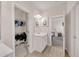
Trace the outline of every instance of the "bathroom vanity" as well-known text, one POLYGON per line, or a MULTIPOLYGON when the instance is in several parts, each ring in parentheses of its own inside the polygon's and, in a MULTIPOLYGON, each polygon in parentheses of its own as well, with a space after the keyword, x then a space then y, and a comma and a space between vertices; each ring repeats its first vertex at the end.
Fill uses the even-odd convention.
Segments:
POLYGON ((33 51, 36 51, 41 53, 46 49, 47 45, 47 40, 48 36, 47 38, 48 32, 47 34, 48 28, 48 17, 47 17, 43 15, 38 14, 34 16, 34 24, 35 22, 34 26, 33 39, 33 43, 32 41, 33 45, 33 51))
POLYGON ((47 33, 35 33, 34 36, 34 41, 33 39, 34 45, 34 50, 38 51, 39 52, 43 52, 45 48, 47 45, 47 33))

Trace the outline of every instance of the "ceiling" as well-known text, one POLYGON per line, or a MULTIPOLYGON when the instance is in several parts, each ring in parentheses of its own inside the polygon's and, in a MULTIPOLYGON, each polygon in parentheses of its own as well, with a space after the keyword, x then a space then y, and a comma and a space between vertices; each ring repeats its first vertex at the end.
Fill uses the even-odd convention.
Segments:
POLYGON ((51 13, 51 14, 63 12, 63 9, 65 12, 66 8, 66 1, 25 1, 21 2, 20 0, 20 3, 24 3, 22 4, 29 8, 30 5, 30 8, 34 10, 34 12, 39 13, 51 13))
POLYGON ((35 1, 30 3, 32 3, 32 7, 33 6, 37 9, 41 11, 45 11, 46 10, 55 8, 61 6, 65 6, 62 4, 66 4, 66 2, 64 1, 35 1))

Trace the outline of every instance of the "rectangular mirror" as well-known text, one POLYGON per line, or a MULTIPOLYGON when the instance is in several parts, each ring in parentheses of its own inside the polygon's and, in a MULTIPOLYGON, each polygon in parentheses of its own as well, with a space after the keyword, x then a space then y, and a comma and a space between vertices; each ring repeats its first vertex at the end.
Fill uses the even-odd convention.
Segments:
POLYGON ((35 25, 38 26, 48 26, 48 17, 43 17, 39 15, 37 15, 34 17, 35 21, 35 25))

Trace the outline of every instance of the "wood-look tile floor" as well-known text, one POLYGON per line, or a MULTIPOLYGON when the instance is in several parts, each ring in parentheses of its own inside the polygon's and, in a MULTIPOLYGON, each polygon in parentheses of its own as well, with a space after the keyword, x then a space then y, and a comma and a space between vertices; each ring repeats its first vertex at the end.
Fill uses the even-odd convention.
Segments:
MULTIPOLYGON (((24 47, 26 46, 23 45, 18 46, 16 48, 16 52, 15 53, 16 57, 62 57, 62 47, 56 46, 48 46, 42 53, 35 51, 33 53, 29 53, 28 50, 29 49, 24 47)), ((67 52, 66 50, 65 57, 69 57, 68 53, 67 52)))
MULTIPOLYGON (((34 53, 28 54, 24 57, 63 57, 61 56, 56 56, 54 51, 52 47, 49 47, 42 53, 36 51, 32 52, 34 53)), ((69 57, 69 56, 66 52, 65 57, 69 57)))

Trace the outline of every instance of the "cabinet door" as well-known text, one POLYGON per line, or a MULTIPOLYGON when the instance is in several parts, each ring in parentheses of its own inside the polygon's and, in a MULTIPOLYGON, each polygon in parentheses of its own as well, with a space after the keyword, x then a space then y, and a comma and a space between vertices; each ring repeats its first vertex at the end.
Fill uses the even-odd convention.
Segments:
POLYGON ((33 49, 39 52, 42 52, 45 48, 47 44, 47 37, 45 36, 41 37, 43 36, 35 36, 33 42, 33 49))
POLYGON ((35 36, 33 42, 33 46, 34 50, 39 51, 37 52, 41 52, 43 48, 42 43, 42 38, 39 36, 35 36))
POLYGON ((47 36, 43 36, 45 37, 42 37, 42 51, 46 48, 47 44, 47 36))

